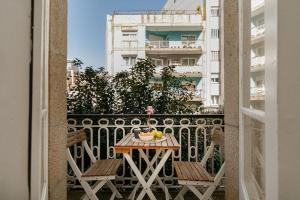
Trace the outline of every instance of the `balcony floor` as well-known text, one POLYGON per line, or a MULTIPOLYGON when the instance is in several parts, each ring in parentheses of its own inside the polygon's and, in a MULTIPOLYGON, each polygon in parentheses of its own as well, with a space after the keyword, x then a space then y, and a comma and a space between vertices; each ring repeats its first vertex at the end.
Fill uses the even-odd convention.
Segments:
MULTIPOLYGON (((79 189, 75 190, 70 190, 68 193, 68 200, 80 200, 81 196, 84 194, 84 191, 79 189)), ((225 200, 225 195, 224 191, 215 191, 213 198, 215 200, 225 200)), ((111 193, 107 191, 103 191, 99 193, 98 194, 99 199, 104 200, 109 200, 110 198, 111 193)), ((189 192, 185 195, 185 199, 192 200, 198 200, 198 199, 193 193, 189 192)), ((155 192, 155 194, 158 200, 162 200, 165 199, 164 193, 160 191, 161 192, 155 192)), ((172 197, 175 198, 175 197, 179 191, 174 189, 169 191, 172 197)), ((124 198, 122 199, 128 199, 128 197, 130 193, 130 191, 124 191, 126 192, 121 192, 124 198)), ((146 196, 142 199, 148 200, 149 199, 146 194, 146 196)))

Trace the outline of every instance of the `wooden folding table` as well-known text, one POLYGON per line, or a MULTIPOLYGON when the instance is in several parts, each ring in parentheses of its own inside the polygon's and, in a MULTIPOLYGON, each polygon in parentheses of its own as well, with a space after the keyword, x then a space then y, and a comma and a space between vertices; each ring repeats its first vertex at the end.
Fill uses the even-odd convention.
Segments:
POLYGON ((134 199, 136 192, 138 189, 140 184, 142 185, 143 189, 137 198, 137 200, 142 200, 146 193, 151 200, 156 200, 155 196, 151 190, 151 186, 155 179, 159 182, 158 183, 165 193, 166 199, 170 199, 171 197, 166 186, 163 183, 161 179, 158 175, 160 171, 173 151, 180 149, 180 145, 172 134, 165 134, 166 140, 159 142, 145 142, 141 141, 133 140, 133 133, 128 134, 121 140, 115 145, 115 153, 122 153, 132 169, 136 176, 139 181, 132 192, 129 197, 130 199, 134 199), (147 166, 143 174, 139 170, 133 160, 131 154, 130 156, 130 151, 135 149, 138 150, 141 156, 146 162, 147 166), (152 149, 157 151, 154 156, 150 161, 148 157, 144 151, 148 149, 152 149), (162 157, 156 167, 154 168, 154 164, 158 159, 161 154, 163 154, 162 157), (146 183, 145 177, 149 174, 150 176, 146 183), (151 171, 153 173, 150 175, 149 172, 151 171))

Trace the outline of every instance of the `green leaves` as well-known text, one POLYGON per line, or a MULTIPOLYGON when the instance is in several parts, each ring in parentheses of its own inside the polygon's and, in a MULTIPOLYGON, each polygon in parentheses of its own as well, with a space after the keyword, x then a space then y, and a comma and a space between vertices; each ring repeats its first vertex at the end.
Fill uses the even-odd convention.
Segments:
POLYGON ((96 70, 91 67, 87 67, 84 71, 80 72, 78 76, 74 87, 71 88, 71 91, 68 96, 68 110, 70 113, 83 114, 91 113, 104 114, 122 113, 127 114, 144 114, 147 106, 152 104, 156 114, 188 113, 193 112, 187 107, 188 102, 192 97, 189 91, 181 87, 179 78, 174 76, 175 68, 172 66, 164 67, 160 74, 156 74, 156 68, 151 59, 141 59, 128 71, 123 71, 117 74, 113 77, 109 76, 103 69, 96 70), (162 83, 161 87, 155 87, 154 84, 157 80, 162 83))
POLYGON ((175 67, 173 66, 168 66, 163 68, 161 72, 161 76, 162 86, 160 90, 157 90, 154 109, 164 114, 190 113, 192 112, 187 105, 188 101, 192 99, 192 94, 187 90, 181 87, 181 82, 179 78, 174 76, 175 71, 175 67))
POLYGON ((91 67, 86 67, 84 71, 79 73, 75 83, 75 86, 71 88, 70 92, 67 99, 68 107, 68 112, 73 113, 79 114, 96 113, 109 114, 113 112, 114 95, 114 91, 111 80, 106 72, 102 70, 96 70, 91 67))

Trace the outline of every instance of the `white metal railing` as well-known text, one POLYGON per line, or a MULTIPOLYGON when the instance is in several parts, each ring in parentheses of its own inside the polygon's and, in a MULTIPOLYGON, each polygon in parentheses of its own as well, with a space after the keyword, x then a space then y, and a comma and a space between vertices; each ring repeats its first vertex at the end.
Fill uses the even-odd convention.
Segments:
MULTIPOLYGON (((173 134, 176 138, 181 146, 180 150, 172 154, 160 174, 165 184, 169 187, 178 187, 172 162, 177 160, 188 161, 200 161, 205 153, 210 142, 210 134, 213 129, 218 128, 224 129, 224 114, 204 114, 202 115, 154 115, 149 121, 150 127, 164 132, 173 134)), ((97 159, 122 158, 122 155, 114 153, 114 145, 124 137, 127 133, 131 132, 133 128, 138 128, 148 127, 147 123, 148 115, 135 115, 131 114, 117 115, 91 115, 68 115, 68 130, 72 131, 84 128, 88 134, 88 142, 94 154, 97 159)), ((116 185, 123 188, 132 188, 136 183, 137 179, 127 163, 123 160, 123 164, 119 170, 116 185)), ((73 156, 81 171, 85 171, 90 164, 89 160, 85 159, 85 155, 81 145, 75 145, 73 149, 73 156)), ((217 150, 208 163, 207 168, 213 175, 218 170, 222 161, 221 153, 217 150)), ((139 169, 143 171, 147 167, 142 161, 137 151, 132 151, 133 157, 139 169)), ((68 183, 69 187, 80 187, 71 170, 68 170, 68 183)), ((153 153, 150 149, 145 152, 151 157, 153 153)))
POLYGON ((161 40, 157 41, 146 41, 146 48, 157 48, 161 49, 168 48, 176 49, 189 48, 191 49, 196 48, 198 49, 201 48, 201 41, 196 40, 194 41, 174 41, 161 40))
POLYGON ((116 15, 177 15, 196 15, 200 13, 195 10, 147 10, 143 11, 114 11, 113 14, 116 15))
POLYGON ((192 25, 203 26, 203 17, 197 11, 193 10, 187 11, 189 10, 183 11, 185 10, 172 10, 170 11, 166 10, 162 10, 160 11, 149 11, 145 12, 141 11, 133 12, 135 11, 125 12, 115 12, 113 16, 114 22, 116 24, 124 24, 128 23, 128 17, 135 21, 136 25, 137 24, 141 23, 149 25, 154 24, 156 25, 161 24, 165 24, 169 26, 176 25, 192 25))
MULTIPOLYGON (((180 73, 190 73, 197 72, 201 73, 199 72, 204 72, 203 66, 201 65, 186 66, 184 65, 178 65, 176 66, 175 67, 175 72, 180 73)), ((157 66, 156 69, 157 72, 161 72, 161 70, 162 70, 164 66, 157 66)))
POLYGON ((265 87, 253 87, 249 90, 251 90, 251 97, 264 97, 265 95, 265 87))
POLYGON ((264 35, 265 31, 265 24, 261 24, 263 25, 256 26, 251 29, 251 37, 253 38, 258 37, 264 35))
POLYGON ((253 67, 261 65, 264 65, 265 63, 265 56, 259 56, 257 57, 253 57, 251 60, 251 66, 253 67))

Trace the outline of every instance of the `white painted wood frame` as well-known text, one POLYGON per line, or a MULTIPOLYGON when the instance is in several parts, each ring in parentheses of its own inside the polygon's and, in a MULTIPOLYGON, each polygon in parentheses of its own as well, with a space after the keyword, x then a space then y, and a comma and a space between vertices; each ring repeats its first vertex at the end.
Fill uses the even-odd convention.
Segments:
POLYGON ((31 157, 31 175, 30 179, 31 185, 30 189, 31 199, 38 200, 48 200, 48 62, 49 40, 49 0, 34 0, 33 22, 34 20, 33 29, 33 55, 32 62, 33 60, 32 88, 32 120, 31 157))
MULTIPOLYGON (((214 178, 213 182, 205 181, 194 181, 178 180, 178 183, 183 186, 182 188, 174 200, 184 200, 184 196, 188 191, 189 190, 195 194, 199 200, 210 200, 212 199, 212 195, 215 190, 220 183, 225 173, 225 162, 224 162, 221 167, 220 169, 214 178), (203 193, 198 190, 197 188, 198 186, 207 187, 205 191, 203 193)), ((204 156, 200 162, 201 166, 205 167, 208 160, 208 159, 212 157, 215 147, 215 143, 212 141, 207 151, 204 156)))
MULTIPOLYGON (((83 195, 81 199, 88 200, 88 199, 93 200, 98 200, 96 193, 106 184, 111 191, 112 191, 112 196, 111 194, 110 200, 112 200, 116 198, 123 198, 122 196, 117 189, 113 184, 113 183, 110 181, 115 179, 115 176, 98 176, 86 177, 82 177, 82 173, 78 167, 71 153, 69 148, 67 148, 66 152, 66 156, 69 164, 73 171, 83 188, 86 193, 83 195), (95 181, 97 182, 92 185, 90 185, 89 181, 95 181)), ((83 152, 85 149, 92 163, 94 163, 97 161, 90 148, 86 140, 85 140, 81 143, 83 146, 83 152)))
POLYGON ((250 99, 250 64, 251 36, 251 0, 239 0, 239 8, 240 46, 240 65, 239 69, 240 73, 239 99, 240 109, 239 116, 240 114, 239 144, 240 150, 239 154, 240 182, 240 199, 245 200, 252 199, 247 189, 245 179, 245 152, 244 150, 245 146, 244 142, 245 136, 245 116, 258 121, 264 125, 264 144, 263 142, 265 158, 264 162, 265 176, 265 189, 264 194, 266 200, 278 200, 278 153, 277 130, 277 52, 278 48, 277 33, 277 0, 264 0, 265 33, 265 89, 265 111, 257 110, 250 107, 249 99, 250 99))
MULTIPOLYGON (((153 166, 148 166, 152 172, 152 173, 148 180, 146 181, 144 176, 143 176, 134 162, 131 156, 127 153, 123 153, 124 156, 139 181, 143 188, 143 189, 139 195, 138 194, 137 200, 142 200, 146 194, 148 195, 151 200, 156 200, 156 198, 152 191, 151 192, 151 187, 154 181, 158 180, 160 185, 163 189, 165 192, 166 198, 167 200, 171 198, 171 197, 166 186, 163 186, 163 183, 159 180, 161 180, 158 176, 159 173, 169 157, 173 151, 174 150, 168 149, 163 155, 161 159, 154 170, 153 166)), ((146 154, 141 154, 142 158, 148 163, 150 163, 149 159, 144 155, 146 154)), ((135 191, 134 194, 130 194, 130 198, 134 197, 135 195, 135 191)), ((157 158, 158 160, 158 156, 154 156, 157 158)))

